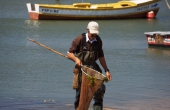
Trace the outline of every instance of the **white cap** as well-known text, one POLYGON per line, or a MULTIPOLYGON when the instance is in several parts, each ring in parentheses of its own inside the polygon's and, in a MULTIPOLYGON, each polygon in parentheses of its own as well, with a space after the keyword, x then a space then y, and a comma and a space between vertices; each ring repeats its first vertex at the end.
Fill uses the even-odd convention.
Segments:
POLYGON ((88 30, 89 28, 90 33, 95 34, 99 34, 98 27, 99 29, 99 26, 97 22, 93 21, 89 22, 89 23, 87 27, 88 30))

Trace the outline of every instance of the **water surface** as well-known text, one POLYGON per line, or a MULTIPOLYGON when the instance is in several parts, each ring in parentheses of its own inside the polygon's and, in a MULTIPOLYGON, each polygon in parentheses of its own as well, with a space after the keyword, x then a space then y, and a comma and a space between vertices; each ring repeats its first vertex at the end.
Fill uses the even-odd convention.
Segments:
MULTIPOLYGON (((73 104, 75 95, 75 91, 71 88, 73 75, 72 70, 74 66, 73 62, 47 50, 29 41, 28 38, 32 38, 64 54, 65 54, 70 46, 72 40, 81 33, 86 32, 86 27, 89 20, 77 21, 71 20, 67 21, 57 20, 49 21, 51 20, 30 20, 27 12, 26 5, 27 2, 36 3, 55 3, 58 1, 52 0, 48 1, 42 0, 12 0, 14 1, 6 0, 2 0, 0 3, 1 8, 0 13, 0 93, 0 110, 26 110, 30 109, 35 110, 74 110, 73 104), (43 103, 45 99, 47 103, 43 103)), ((170 102, 170 57, 170 49, 160 48, 149 48, 147 44, 144 32, 153 31, 170 31, 170 11, 167 7, 164 0, 162 6, 156 18, 157 19, 139 19, 117 20, 96 20, 100 26, 100 35, 103 41, 103 47, 107 63, 113 78, 111 82, 106 83, 106 93, 104 99, 104 107, 106 108, 121 110, 169 110, 170 108, 169 102, 170 102)), ((59 3, 66 4, 71 4, 79 1, 68 1, 64 0, 59 3)), ((96 0, 92 3, 103 3, 105 2, 96 0)), ((108 0, 107 2, 112 2, 108 0)))

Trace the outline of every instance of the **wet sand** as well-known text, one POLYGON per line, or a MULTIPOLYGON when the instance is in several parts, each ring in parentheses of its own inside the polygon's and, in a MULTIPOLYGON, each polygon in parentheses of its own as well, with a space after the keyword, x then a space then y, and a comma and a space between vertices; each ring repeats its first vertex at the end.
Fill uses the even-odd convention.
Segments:
MULTIPOLYGON (((74 105, 70 103, 66 104, 65 104, 62 102, 57 101, 53 100, 46 100, 46 102, 42 101, 44 100, 40 101, 22 100, 11 99, 9 100, 1 100, 0 103, 0 110, 74 110, 74 105)), ((124 104, 120 104, 110 103, 104 104, 104 106, 103 110, 170 110, 170 104, 169 106, 170 99, 168 98, 163 98, 165 99, 159 98, 155 99, 151 99, 140 101, 142 100, 130 101, 126 101, 128 102, 124 104)), ((89 108, 89 110, 93 110, 93 108, 92 103, 89 108)))

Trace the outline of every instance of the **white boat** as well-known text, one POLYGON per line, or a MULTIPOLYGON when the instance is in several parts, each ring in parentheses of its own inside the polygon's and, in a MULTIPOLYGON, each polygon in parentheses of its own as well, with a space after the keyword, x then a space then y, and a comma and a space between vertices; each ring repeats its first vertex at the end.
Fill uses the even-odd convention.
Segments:
POLYGON ((155 46, 159 47, 157 46, 162 47, 170 47, 170 31, 156 31, 152 32, 147 32, 143 33, 146 35, 146 40, 149 46, 155 46))
POLYGON ((30 18, 31 19, 41 20, 42 19, 50 20, 55 19, 62 19, 60 20, 68 19, 66 20, 73 19, 77 20, 96 19, 118 19, 137 18, 146 18, 149 16, 149 12, 154 12, 151 14, 155 14, 152 16, 155 17, 161 5, 162 0, 124 0, 114 3, 99 4, 83 3, 75 3, 71 5, 51 4, 38 4, 26 3, 27 7, 30 18))

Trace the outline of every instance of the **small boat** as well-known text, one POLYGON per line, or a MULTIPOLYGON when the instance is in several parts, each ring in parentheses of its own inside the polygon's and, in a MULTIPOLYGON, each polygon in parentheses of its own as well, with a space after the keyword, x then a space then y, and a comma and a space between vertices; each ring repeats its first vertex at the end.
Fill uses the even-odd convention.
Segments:
POLYGON ((143 33, 146 35, 146 40, 149 46, 165 47, 170 47, 170 31, 156 31, 154 32, 147 32, 143 33))
POLYGON ((38 4, 26 3, 27 7, 30 18, 30 19, 43 20, 71 20, 75 19, 74 20, 101 19, 119 19, 138 18, 147 18, 150 16, 149 13, 152 12, 153 17, 155 17, 161 5, 162 0, 124 0, 114 3, 99 4, 83 3, 75 3, 71 5, 51 4, 38 4))

